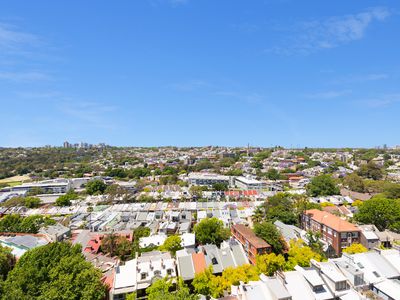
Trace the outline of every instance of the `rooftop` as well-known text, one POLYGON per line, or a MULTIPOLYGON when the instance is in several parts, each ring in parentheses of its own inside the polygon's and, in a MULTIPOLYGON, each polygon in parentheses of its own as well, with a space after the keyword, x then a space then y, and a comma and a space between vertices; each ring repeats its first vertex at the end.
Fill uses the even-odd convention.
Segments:
POLYGON ((355 226, 355 225, 332 214, 328 212, 317 210, 319 209, 312 209, 310 210, 306 210, 305 213, 307 215, 311 215, 312 219, 319 223, 331 228, 339 232, 357 231, 361 230, 355 226))
POLYGON ((254 246, 258 248, 266 248, 271 247, 269 244, 262 239, 256 236, 254 232, 248 227, 244 225, 240 224, 236 224, 231 226, 231 228, 237 231, 247 240, 254 246))

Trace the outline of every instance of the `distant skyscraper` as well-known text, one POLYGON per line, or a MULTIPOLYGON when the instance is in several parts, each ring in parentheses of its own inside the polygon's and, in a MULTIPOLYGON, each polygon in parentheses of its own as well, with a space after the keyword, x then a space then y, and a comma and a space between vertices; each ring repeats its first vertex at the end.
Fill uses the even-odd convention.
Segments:
POLYGON ((66 140, 63 144, 63 147, 66 148, 70 148, 72 145, 67 141, 66 140))

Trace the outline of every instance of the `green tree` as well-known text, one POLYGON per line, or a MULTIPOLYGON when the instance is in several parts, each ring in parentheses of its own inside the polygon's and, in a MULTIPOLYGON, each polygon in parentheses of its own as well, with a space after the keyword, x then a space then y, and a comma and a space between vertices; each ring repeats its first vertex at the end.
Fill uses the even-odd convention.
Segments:
POLYGON ((384 191, 383 192, 384 196, 390 199, 399 199, 400 197, 400 184, 398 184, 390 182, 385 182, 383 187, 384 191))
POLYGON ((196 235, 196 239, 199 243, 204 244, 216 244, 218 247, 222 242, 230 237, 230 233, 229 229, 224 228, 223 222, 216 218, 206 218, 201 221, 194 226, 194 231, 196 235))
POLYGON ((183 248, 181 245, 181 237, 178 235, 171 235, 164 241, 163 245, 159 247, 161 251, 168 251, 173 255, 175 255, 176 251, 177 251, 183 248))
POLYGON ((141 250, 139 243, 141 237, 148 237, 150 234, 150 228, 142 226, 140 226, 134 230, 133 233, 133 239, 132 252, 132 256, 135 256, 136 253, 140 253, 142 252, 142 248, 141 250))
POLYGON ((78 194, 72 190, 71 190, 66 193, 67 194, 61 195, 61 196, 57 198, 56 203, 57 206, 70 206, 71 204, 71 200, 75 200, 78 198, 78 194))
POLYGON ((12 253, 12 249, 7 247, 3 247, 0 243, 0 282, 5 280, 7 276, 7 274, 11 271, 14 266, 16 262, 16 258, 15 257, 12 253))
POLYGON ((239 266, 235 268, 233 267, 229 267, 224 270, 221 277, 221 281, 222 287, 220 287, 220 290, 231 292, 230 291, 232 285, 238 286, 242 282, 247 283, 250 281, 255 281, 259 280, 258 271, 256 267, 248 264, 244 264, 246 265, 239 266))
POLYGON ((102 194, 104 193, 107 187, 103 180, 97 179, 95 180, 89 181, 86 185, 86 190, 87 194, 91 195, 95 195, 102 194))
POLYGON ((199 299, 199 295, 191 294, 189 289, 185 283, 183 282, 182 278, 178 278, 174 288, 174 284, 172 280, 168 278, 164 278, 156 281, 149 287, 146 290, 147 295, 149 300, 157 300, 161 299, 166 300, 195 300, 199 299))
POLYGON ((306 187, 307 193, 311 196, 317 197, 318 196, 323 196, 336 195, 340 193, 340 191, 335 181, 331 176, 327 174, 325 174, 318 176, 314 177, 311 181, 306 187))
POLYGON ((212 186, 212 188, 216 191, 224 191, 228 190, 228 185, 225 183, 214 183, 212 186))
POLYGON ((31 197, 27 196, 29 197, 25 197, 24 201, 24 205, 28 208, 36 208, 40 206, 41 202, 41 200, 37 197, 31 197))
POLYGON ((311 247, 305 245, 301 239, 296 241, 292 240, 290 242, 290 247, 288 253, 288 259, 285 266, 285 270, 293 270, 296 265, 303 267, 310 267, 310 260, 313 259, 317 261, 322 261, 322 256, 318 253, 313 251, 311 247))
POLYGON ((265 175, 268 179, 272 180, 276 180, 280 179, 281 176, 280 175, 279 171, 273 168, 272 168, 270 169, 269 169, 265 175))
POLYGON ((368 251, 368 249, 362 245, 358 243, 354 243, 350 245, 350 246, 343 249, 343 252, 350 254, 363 253, 368 251))
POLYGON ((137 300, 137 296, 136 292, 131 293, 126 295, 126 300, 137 300))
POLYGON ((255 160, 249 165, 253 168, 258 169, 262 169, 263 167, 263 163, 259 160, 255 160))
POLYGON ((376 196, 372 198, 363 202, 358 211, 354 216, 355 220, 361 223, 366 224, 373 224, 380 230, 389 229, 391 226, 400 221, 400 199, 388 199, 381 196, 376 196))
POLYGON ((322 257, 320 258, 325 258, 325 255, 323 249, 323 244, 320 239, 321 237, 321 233, 319 232, 308 231, 306 234, 306 237, 308 241, 308 245, 314 252, 319 254, 322 257))
POLYGON ((293 196, 286 193, 280 193, 268 198, 265 202, 256 208, 253 217, 253 222, 258 222, 265 221, 276 222, 274 221, 279 220, 287 224, 297 224, 298 218, 294 204, 295 202, 293 196))
POLYGON ((212 272, 212 268, 211 266, 199 274, 196 274, 192 282, 192 285, 196 293, 207 296, 219 297, 220 292, 216 289, 218 289, 217 284, 216 277, 212 272))
POLYGON ((264 273, 268 276, 273 276, 277 271, 285 269, 284 268, 285 264, 285 260, 284 256, 280 254, 276 255, 275 253, 269 253, 271 254, 266 254, 260 255, 256 257, 256 266, 260 273, 264 273))
POLYGON ((365 186, 364 181, 358 174, 354 173, 353 173, 346 176, 343 181, 343 184, 353 191, 362 193, 365 192, 366 187, 365 186))
POLYGON ((278 254, 282 253, 286 246, 284 241, 281 235, 275 226, 275 225, 269 222, 265 221, 265 222, 255 224, 254 229, 255 234, 259 237, 266 241, 269 245, 271 245, 274 252, 274 253, 278 254))
POLYGON ((101 283, 101 272, 90 263, 86 261, 81 251, 81 247, 77 245, 71 247, 70 243, 51 243, 45 246, 35 248, 28 251, 19 259, 13 270, 9 272, 8 276, 4 284, 3 294, 1 299, 8 300, 23 300, 38 299, 43 300, 47 299, 54 300, 58 299, 62 300, 73 299, 99 300, 104 299, 106 292, 105 286, 101 283))
POLYGON ((114 233, 111 233, 104 236, 101 241, 101 251, 104 253, 110 254, 110 256, 116 256, 117 254, 118 247, 119 237, 118 235, 114 233))
POLYGON ((122 261, 124 261, 128 258, 129 258, 132 252, 132 243, 125 237, 120 237, 118 240, 116 254, 120 257, 122 261))
POLYGON ((363 177, 375 180, 378 180, 382 178, 383 176, 383 172, 381 168, 372 161, 371 161, 366 164, 361 165, 358 171, 358 174, 363 177))
POLYGON ((226 171, 226 175, 231 176, 241 176, 243 175, 243 171, 240 169, 231 169, 233 170, 229 170, 227 173, 226 171))
POLYGON ((39 215, 34 215, 26 217, 21 216, 16 214, 11 214, 4 217, 0 219, 0 232, 9 232, 32 233, 37 233, 41 227, 55 224, 55 221, 49 218, 50 217, 46 217, 39 215))

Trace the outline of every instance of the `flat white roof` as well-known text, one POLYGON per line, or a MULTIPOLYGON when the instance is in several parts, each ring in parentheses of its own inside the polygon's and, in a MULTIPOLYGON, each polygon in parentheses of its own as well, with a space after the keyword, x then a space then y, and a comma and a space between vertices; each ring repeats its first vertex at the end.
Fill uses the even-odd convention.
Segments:
POLYGON ((400 285, 397 281, 388 279, 373 285, 381 291, 395 300, 400 300, 400 285))
POLYGON ((250 178, 242 176, 238 177, 237 176, 236 180, 246 184, 260 184, 261 182, 257 180, 250 178))
POLYGON ((192 172, 194 173, 190 173, 188 176, 189 179, 210 179, 225 180, 229 180, 230 177, 229 176, 212 173, 204 173, 192 172))
POLYGON ((115 289, 131 287, 135 287, 137 282, 136 279, 137 275, 136 270, 136 262, 137 264, 136 258, 132 260, 128 261, 122 266, 117 267, 116 274, 115 272, 114 289, 115 289))

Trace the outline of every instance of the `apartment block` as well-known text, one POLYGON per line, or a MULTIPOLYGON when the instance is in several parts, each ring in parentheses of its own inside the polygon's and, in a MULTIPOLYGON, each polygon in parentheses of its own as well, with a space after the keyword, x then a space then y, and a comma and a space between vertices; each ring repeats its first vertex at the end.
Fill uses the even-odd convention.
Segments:
POLYGON ((241 224, 231 225, 231 232, 233 236, 237 241, 241 243, 246 254, 249 260, 252 264, 256 264, 256 255, 260 255, 272 252, 272 247, 266 242, 262 239, 256 236, 252 230, 246 226, 241 224))
POLYGON ((311 210, 306 210, 302 216, 302 228, 308 231, 321 234, 321 239, 326 242, 334 249, 337 256, 341 256, 343 248, 349 247, 352 243, 359 243, 360 241, 361 230, 353 224, 343 219, 328 212, 313 209, 311 210))

